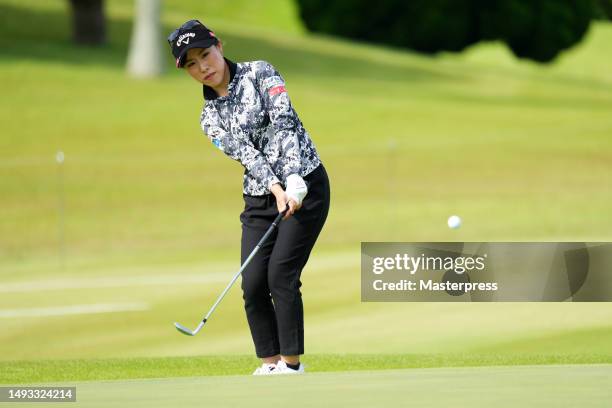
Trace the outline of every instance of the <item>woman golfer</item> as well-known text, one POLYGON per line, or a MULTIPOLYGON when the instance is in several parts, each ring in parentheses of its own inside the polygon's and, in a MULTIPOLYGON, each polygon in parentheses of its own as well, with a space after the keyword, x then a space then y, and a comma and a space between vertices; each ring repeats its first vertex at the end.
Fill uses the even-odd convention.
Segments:
POLYGON ((328 177, 312 141, 292 106, 282 77, 269 62, 259 61, 235 63, 224 57, 222 44, 212 31, 196 20, 190 20, 174 31, 168 38, 178 68, 183 68, 197 81, 202 84, 205 101, 200 119, 201 127, 212 143, 229 157, 240 162, 245 169, 243 180, 243 195, 245 206, 240 218, 242 224, 241 255, 242 264, 278 214, 288 208, 286 215, 276 231, 262 247, 242 274, 242 285, 244 305, 257 356, 262 359, 263 364, 255 370, 254 375, 304 373, 304 367, 299 360, 304 351, 304 326, 300 276, 328 214, 330 195, 328 177))

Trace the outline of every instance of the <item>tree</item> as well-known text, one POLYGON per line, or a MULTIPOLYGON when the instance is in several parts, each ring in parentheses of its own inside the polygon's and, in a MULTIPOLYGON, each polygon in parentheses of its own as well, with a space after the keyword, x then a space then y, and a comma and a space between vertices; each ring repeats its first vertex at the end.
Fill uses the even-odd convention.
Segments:
POLYGON ((103 45, 106 41, 106 20, 104 12, 104 0, 70 0, 72 14, 73 28, 72 33, 73 41, 78 44, 89 45, 103 45))
POLYGON ((598 0, 598 7, 599 11, 598 16, 602 19, 612 20, 612 0, 598 0))
POLYGON ((138 77, 154 77, 160 75, 164 69, 162 55, 161 25, 160 20, 161 0, 137 0, 133 29, 130 45, 127 68, 129 73, 133 76, 138 77))
POLYGON ((441 51, 460 51, 473 44, 485 40, 500 40, 505 42, 516 56, 542 62, 552 61, 558 54, 581 40, 597 10, 594 0, 386 0, 379 0, 375 3, 364 0, 297 0, 302 18, 307 28, 312 31, 338 35, 365 41, 389 44, 431 54, 441 51))
POLYGON ((481 34, 484 39, 499 39, 505 42, 516 56, 542 62, 552 61, 561 51, 569 48, 581 40, 588 28, 591 20, 595 15, 595 9, 594 3, 588 0, 538 0, 534 1, 500 0, 492 3, 485 0, 479 0, 481 34))

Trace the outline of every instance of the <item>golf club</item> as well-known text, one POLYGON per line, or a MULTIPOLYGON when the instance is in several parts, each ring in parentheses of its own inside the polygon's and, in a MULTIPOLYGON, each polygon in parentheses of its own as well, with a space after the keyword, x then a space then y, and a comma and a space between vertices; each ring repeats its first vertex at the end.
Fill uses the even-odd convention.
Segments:
POLYGON ((263 236, 245 261, 238 272, 234 276, 208 312, 199 324, 193 331, 177 322, 174 323, 177 330, 182 333, 189 336, 195 336, 202 328, 231 287, 247 266, 263 244, 273 232, 289 209, 288 203, 286 207, 282 212, 281 211, 263 236))

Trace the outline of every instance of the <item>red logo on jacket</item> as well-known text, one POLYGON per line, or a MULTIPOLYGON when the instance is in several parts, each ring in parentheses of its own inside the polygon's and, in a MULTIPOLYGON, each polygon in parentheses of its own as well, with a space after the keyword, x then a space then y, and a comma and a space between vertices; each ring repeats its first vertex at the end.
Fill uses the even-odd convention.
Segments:
POLYGON ((270 88, 268 92, 271 97, 280 93, 286 92, 286 89, 284 85, 279 85, 271 88, 270 88))

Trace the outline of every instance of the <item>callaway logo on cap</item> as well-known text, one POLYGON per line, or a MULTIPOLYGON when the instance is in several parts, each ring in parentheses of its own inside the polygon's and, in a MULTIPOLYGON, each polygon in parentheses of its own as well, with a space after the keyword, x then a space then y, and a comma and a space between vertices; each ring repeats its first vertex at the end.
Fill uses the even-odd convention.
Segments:
POLYGON ((176 43, 177 46, 181 46, 182 43, 187 44, 189 44, 190 37, 195 37, 195 33, 192 32, 181 35, 180 37, 179 37, 176 43))

